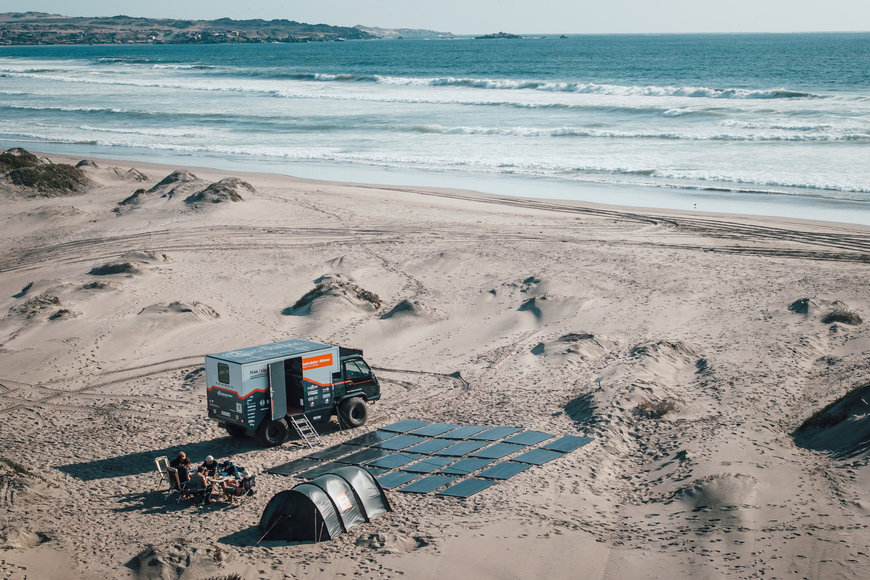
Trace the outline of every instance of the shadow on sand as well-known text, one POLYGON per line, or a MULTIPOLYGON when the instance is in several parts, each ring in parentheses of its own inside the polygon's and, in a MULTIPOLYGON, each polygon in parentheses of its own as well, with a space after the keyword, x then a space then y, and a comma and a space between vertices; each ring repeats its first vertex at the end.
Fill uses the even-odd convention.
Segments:
MULTIPOLYGON (((208 454, 218 459, 227 458, 234 462, 235 455, 260 448, 252 438, 236 439, 226 436, 204 441, 196 441, 164 448, 142 451, 125 455, 54 467, 60 471, 78 479, 86 481, 143 474, 156 471, 155 458, 162 456, 172 459, 183 449, 194 464, 201 463, 208 454)), ((322 435, 329 435, 342 429, 334 422, 317 424, 317 431, 322 435)), ((297 438, 292 438, 284 445, 306 445, 297 438)))
POLYGON ((211 440, 192 442, 159 449, 147 450, 125 455, 79 463, 57 466, 55 468, 78 479, 86 481, 143 474, 149 472, 156 472, 155 458, 165 456, 172 460, 180 450, 184 450, 194 463, 202 462, 207 455, 212 455, 218 458, 229 458, 231 461, 234 455, 258 448, 253 439, 233 439, 229 437, 220 437, 211 440))

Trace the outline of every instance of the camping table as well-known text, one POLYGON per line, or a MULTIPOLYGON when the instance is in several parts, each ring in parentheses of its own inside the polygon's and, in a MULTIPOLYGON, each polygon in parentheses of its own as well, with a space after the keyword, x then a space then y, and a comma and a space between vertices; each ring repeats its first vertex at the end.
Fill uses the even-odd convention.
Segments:
POLYGON ((222 475, 217 477, 207 477, 207 483, 211 488, 213 494, 217 493, 220 496, 221 490, 220 484, 233 478, 229 477, 231 476, 222 475))

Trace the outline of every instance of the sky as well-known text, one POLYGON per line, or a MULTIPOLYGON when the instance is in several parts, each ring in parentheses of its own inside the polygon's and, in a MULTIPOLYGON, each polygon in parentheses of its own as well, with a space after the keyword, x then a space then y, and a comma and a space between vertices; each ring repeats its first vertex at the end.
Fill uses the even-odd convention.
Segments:
POLYGON ((596 0, 370 0, 258 0, 243 2, 236 0, 53 0, 0 0, 0 12, 38 11, 73 16, 111 16, 120 14, 156 18, 199 19, 209 20, 224 17, 239 19, 269 19, 282 18, 315 24, 321 23, 339 26, 361 25, 388 28, 420 28, 460 34, 478 34, 502 31, 520 34, 590 33, 769 32, 848 31, 870 31, 870 0, 596 0))

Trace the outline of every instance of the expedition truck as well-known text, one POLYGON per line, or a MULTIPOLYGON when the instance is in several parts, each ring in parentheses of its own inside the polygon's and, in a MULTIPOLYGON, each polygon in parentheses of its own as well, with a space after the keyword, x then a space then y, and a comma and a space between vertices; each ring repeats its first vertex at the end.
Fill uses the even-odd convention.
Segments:
POLYGON ((380 399, 380 384, 359 350, 297 339, 277 343, 206 355, 205 364, 208 414, 234 438, 254 436, 261 445, 269 447, 280 445, 288 438, 291 418, 304 414, 312 423, 329 421, 335 413, 343 424, 354 427, 363 425, 367 417, 366 403, 380 399))

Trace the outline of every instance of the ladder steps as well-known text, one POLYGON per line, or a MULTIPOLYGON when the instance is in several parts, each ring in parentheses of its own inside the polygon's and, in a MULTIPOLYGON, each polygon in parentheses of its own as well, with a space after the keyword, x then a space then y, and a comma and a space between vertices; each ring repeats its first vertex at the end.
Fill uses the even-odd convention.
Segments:
POLYGON ((304 413, 299 413, 290 416, 290 423, 299 435, 306 443, 311 449, 316 445, 323 445, 323 442, 313 425, 304 413))

